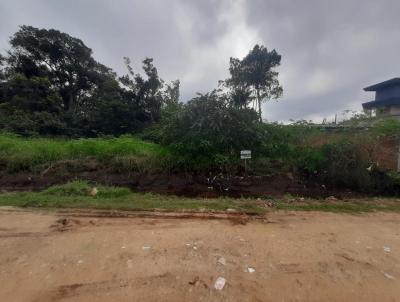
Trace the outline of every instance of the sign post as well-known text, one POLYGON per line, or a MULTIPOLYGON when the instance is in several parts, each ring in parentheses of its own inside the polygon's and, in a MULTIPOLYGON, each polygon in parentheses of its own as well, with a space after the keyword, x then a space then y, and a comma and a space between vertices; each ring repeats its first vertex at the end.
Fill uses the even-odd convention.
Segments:
POLYGON ((247 159, 251 159, 251 150, 241 150, 240 153, 240 158, 243 159, 244 159, 245 163, 245 173, 247 176, 247 159))

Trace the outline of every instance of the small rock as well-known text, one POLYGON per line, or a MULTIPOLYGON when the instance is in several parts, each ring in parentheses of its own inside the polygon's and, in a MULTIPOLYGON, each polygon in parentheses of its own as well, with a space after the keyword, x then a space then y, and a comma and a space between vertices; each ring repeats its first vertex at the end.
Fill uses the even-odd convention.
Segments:
POLYGON ((148 246, 143 246, 142 249, 144 250, 148 250, 152 247, 148 246))
POLYGON ((330 196, 325 199, 328 201, 333 201, 337 200, 337 198, 333 196, 330 196))
POLYGON ((252 273, 254 273, 256 270, 254 268, 250 267, 248 267, 247 270, 247 272, 252 273))
POLYGON ((76 263, 81 264, 85 262, 82 260, 80 260, 76 263))
POLYGON ((390 251, 391 253, 391 248, 387 246, 384 246, 383 249, 384 251, 389 253, 390 251))
POLYGON ((222 257, 218 259, 218 263, 225 266, 226 264, 226 259, 223 257, 222 257))
POLYGON ((218 277, 214 285, 214 288, 217 290, 222 290, 224 288, 226 281, 226 279, 222 277, 218 277))
POLYGON ((90 190, 89 195, 92 196, 96 196, 98 193, 98 189, 95 187, 94 187, 90 190))
POLYGON ((195 246, 193 246, 193 249, 195 250, 199 249, 195 246))

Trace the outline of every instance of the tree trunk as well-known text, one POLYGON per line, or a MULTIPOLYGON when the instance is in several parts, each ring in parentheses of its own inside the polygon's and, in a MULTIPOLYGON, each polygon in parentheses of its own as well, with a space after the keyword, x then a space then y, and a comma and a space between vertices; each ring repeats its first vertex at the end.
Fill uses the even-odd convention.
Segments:
POLYGON ((262 116, 261 103, 261 99, 259 89, 257 89, 257 95, 258 109, 259 119, 261 123, 262 121, 262 116))

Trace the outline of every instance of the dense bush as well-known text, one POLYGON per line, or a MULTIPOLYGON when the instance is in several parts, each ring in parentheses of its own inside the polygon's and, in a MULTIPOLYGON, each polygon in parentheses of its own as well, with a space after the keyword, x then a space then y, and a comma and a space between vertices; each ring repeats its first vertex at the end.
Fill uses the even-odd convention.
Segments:
POLYGON ((169 114, 163 118, 161 118, 161 122, 153 127, 146 135, 151 137, 162 144, 169 146, 176 156, 187 169, 196 170, 205 170, 226 169, 233 164, 237 164, 240 150, 246 149, 250 149, 256 152, 261 151, 263 139, 263 132, 259 123, 257 113, 251 109, 239 109, 228 106, 226 100, 215 91, 214 92, 196 97, 187 103, 176 108, 174 114, 169 114))

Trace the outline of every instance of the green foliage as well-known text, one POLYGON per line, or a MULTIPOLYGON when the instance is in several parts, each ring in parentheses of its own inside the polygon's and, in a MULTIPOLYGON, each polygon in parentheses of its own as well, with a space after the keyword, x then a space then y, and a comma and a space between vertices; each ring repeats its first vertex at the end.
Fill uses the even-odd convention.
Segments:
POLYGON ((282 94, 283 90, 278 81, 278 72, 274 69, 279 66, 281 61, 281 56, 275 50, 269 51, 265 46, 255 45, 253 49, 241 60, 234 58, 230 58, 230 67, 229 69, 231 76, 226 82, 228 86, 232 88, 232 102, 239 107, 245 107, 254 98, 257 102, 258 111, 260 122, 262 119, 262 114, 261 109, 262 105, 262 101, 266 100, 279 98, 282 94))
POLYGON ((47 77, 56 88, 63 101, 63 107, 65 111, 79 111, 83 99, 81 96, 96 87, 98 83, 109 77, 113 77, 112 71, 94 60, 92 56, 92 50, 85 45, 82 41, 67 34, 53 29, 40 29, 25 25, 20 27, 20 30, 14 34, 10 41, 12 48, 9 54, 8 61, 10 66, 9 70, 15 73, 23 73, 29 78, 33 76, 42 77, 47 77))
POLYGON ((382 119, 379 119, 374 122, 372 126, 372 130, 374 134, 382 136, 386 136, 390 135, 398 137, 400 137, 400 121, 399 119, 391 118, 386 118, 382 119))
MULTIPOLYGON (((66 184, 53 186, 47 189, 42 192, 43 195, 60 196, 86 196, 90 195, 90 192, 93 187, 86 181, 74 181, 66 184)), ((96 186, 98 192, 96 195, 97 198, 117 198, 129 195, 132 192, 128 188, 107 186, 96 186)))
POLYGON ((134 73, 129 60, 125 58, 129 74, 120 78, 109 68, 96 61, 92 55, 92 50, 79 39, 54 29, 40 29, 30 26, 22 26, 10 39, 11 48, 5 57, 0 56, 0 130, 26 135, 51 135, 75 137, 92 137, 104 135, 118 135, 135 132, 154 122, 159 120, 161 108, 169 104, 177 104, 179 97, 179 84, 178 80, 164 86, 164 81, 160 78, 151 58, 146 58, 143 62, 144 77, 138 73, 134 73))
POLYGON ((75 181, 75 182, 54 186, 40 192, 8 193, 0 193, 0 205, 3 206, 7 205, 11 206, 32 207, 57 208, 83 208, 106 209, 131 210, 152 210, 179 211, 183 210, 188 211, 225 211, 228 209, 233 209, 241 213, 256 214, 262 214, 266 212, 265 207, 261 206, 252 200, 243 199, 245 200, 226 198, 202 199, 171 196, 164 196, 147 193, 148 194, 134 193, 126 188, 117 188, 113 187, 92 185, 83 181, 75 181), (97 188, 98 192, 95 196, 90 196, 89 192, 93 186, 97 188))
POLYGON ((40 138, 21 138, 14 135, 6 134, 0 135, 0 162, 4 162, 8 171, 13 172, 24 170, 30 170, 35 166, 54 163, 58 161, 93 158, 101 162, 123 161, 124 157, 130 158, 131 161, 135 159, 139 166, 146 166, 153 167, 148 162, 157 162, 158 158, 159 165, 162 166, 162 159, 168 156, 168 151, 160 146, 155 144, 145 142, 137 138, 129 136, 125 136, 117 138, 96 138, 71 140, 40 138))
POLYGON ((199 96, 193 99, 186 104, 175 108, 175 114, 166 116, 161 121, 152 134, 156 136, 159 135, 159 141, 164 144, 169 146, 189 169, 213 169, 222 167, 226 168, 228 163, 237 160, 240 149, 251 149, 256 152, 261 145, 262 140, 259 130, 259 125, 257 122, 257 115, 255 111, 250 109, 239 109, 228 106, 224 98, 218 95, 217 90, 213 92, 199 96))

